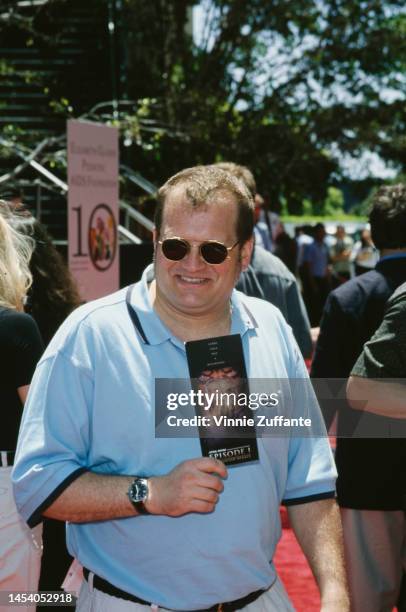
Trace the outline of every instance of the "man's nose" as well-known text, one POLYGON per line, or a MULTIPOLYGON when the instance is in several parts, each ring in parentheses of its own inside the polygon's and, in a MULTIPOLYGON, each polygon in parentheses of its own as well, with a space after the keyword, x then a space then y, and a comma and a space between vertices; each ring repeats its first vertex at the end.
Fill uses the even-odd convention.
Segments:
POLYGON ((183 260, 184 265, 189 269, 199 269, 207 264, 201 255, 199 245, 193 244, 195 245, 190 245, 189 251, 183 260))

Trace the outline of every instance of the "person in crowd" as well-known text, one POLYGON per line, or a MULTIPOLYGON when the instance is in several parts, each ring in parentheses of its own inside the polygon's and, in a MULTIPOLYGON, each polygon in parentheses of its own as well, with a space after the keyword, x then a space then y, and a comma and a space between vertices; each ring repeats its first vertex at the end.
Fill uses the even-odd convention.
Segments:
MULTIPOLYGON (((256 244, 264 249, 272 254, 273 246, 273 242, 269 228, 266 222, 260 219, 264 204, 264 199, 259 193, 255 193, 254 200, 254 219, 255 223, 254 228, 254 232, 255 244, 256 244)), ((256 188, 255 180, 254 178, 255 190, 256 188)))
POLYGON ((370 229, 364 228, 360 235, 360 239, 354 244, 351 255, 351 261, 353 262, 355 269, 355 275, 359 275, 371 270, 375 267, 379 259, 379 253, 372 240, 370 229))
POLYGON ((260 212, 259 221, 267 226, 269 234, 271 239, 272 245, 272 252, 274 251, 275 245, 280 232, 282 231, 282 226, 279 214, 273 210, 273 208, 269 194, 264 193, 263 202, 260 212))
POLYGON ((342 225, 337 225, 335 240, 330 249, 330 257, 332 264, 333 277, 336 285, 342 284, 351 278, 352 267, 351 258, 352 249, 354 244, 352 238, 346 234, 345 227, 342 225))
MULTIPOLYGON (((353 369, 347 385, 347 398, 351 407, 355 410, 360 410, 377 415, 391 418, 390 426, 391 435, 402 437, 406 448, 406 432, 399 419, 406 419, 406 285, 404 282, 394 293, 388 301, 384 318, 381 325, 370 340, 365 344, 362 352, 353 369)), ((387 547, 387 565, 394 568, 396 584, 401 584, 397 605, 398 612, 406 611, 406 580, 405 576, 406 560, 406 549, 404 544, 406 539, 406 527, 405 510, 396 510, 398 529, 393 538, 384 540, 376 545, 387 547)), ((400 484, 401 491, 406 495, 406 478, 404 468, 405 453, 399 455, 398 473, 403 479, 400 484)))
MULTIPOLYGON (((403 467, 406 460, 404 439, 371 439, 371 430, 379 436, 387 425, 374 415, 363 414, 360 422, 360 412, 352 409, 345 401, 339 403, 336 460, 338 471, 337 493, 343 521, 346 557, 353 612, 391 610, 396 604, 400 583, 400 573, 395 559, 390 557, 391 541, 404 541, 404 524, 398 523, 399 511, 404 511, 403 467), (363 438, 350 437, 361 427, 366 434, 363 438)), ((381 324, 386 303, 393 291, 406 280, 406 184, 382 186, 374 198, 369 216, 372 238, 380 253, 380 258, 374 270, 356 277, 336 289, 330 294, 325 307, 310 375, 316 378, 348 378, 363 347, 381 324)), ((328 428, 335 415, 332 409, 325 415, 328 428)))
POLYGON ((325 242, 326 233, 324 224, 316 223, 313 234, 314 238, 312 243, 305 245, 302 262, 304 299, 308 310, 311 326, 316 327, 319 325, 324 305, 331 288, 331 273, 329 263, 329 250, 325 242))
POLYGON ((9 206, 13 210, 17 210, 22 207, 23 195, 23 190, 18 187, 15 185, 3 192, 3 198, 2 202, 6 202, 6 205, 9 206))
MULTIPOLYGON (((38 328, 34 320, 24 312, 24 304, 28 290, 32 281, 29 264, 34 244, 32 239, 16 231, 12 224, 12 212, 6 202, 0 201, 0 347, 2 358, 2 381, 0 387, 0 403, 2 410, 2 423, 0 432, 0 591, 21 592, 38 590, 38 583, 42 550, 40 524, 31 531, 20 517, 14 501, 10 476, 16 448, 19 425, 32 376, 37 362, 41 357, 43 346, 38 328)), ((3 602, 6 610, 14 609, 14 605, 3 602)), ((36 607, 26 605, 24 610, 32 610, 36 607)))
MULTIPOLYGON (((248 268, 242 271, 236 287, 247 295, 267 300, 279 308, 292 329, 295 337, 303 356, 307 359, 311 357, 313 347, 310 332, 310 325, 304 303, 296 279, 286 266, 279 258, 262 248, 260 243, 258 244, 254 225, 254 245, 250 262, 248 268)), ((230 162, 222 162, 215 165, 244 182, 254 201, 255 210, 257 211, 258 195, 256 189, 256 182, 253 174, 247 167, 230 162)), ((255 221, 258 216, 253 216, 255 221)))
POLYGON ((299 268, 302 264, 303 257, 305 246, 312 243, 314 239, 312 235, 313 231, 311 225, 299 225, 295 227, 295 237, 297 245, 297 268, 299 268))
POLYGON ((62 256, 54 245, 52 239, 44 225, 37 220, 26 211, 18 216, 18 229, 35 239, 35 248, 30 263, 30 267, 33 279, 28 296, 26 307, 26 311, 30 313, 36 321, 38 325, 45 344, 47 346, 58 328, 72 311, 82 303, 77 286, 62 256))
POLYGON ((296 273, 297 251, 297 244, 295 239, 291 237, 285 229, 284 225, 285 224, 281 223, 281 230, 276 239, 275 244, 274 254, 280 259, 284 262, 288 269, 294 274, 296 273))
MULTIPOLYGON (((156 378, 189 379, 184 342, 233 334, 240 335, 249 378, 306 378, 306 370, 291 331, 277 309, 268 303, 232 290, 240 273, 249 263, 252 249, 253 201, 243 183, 216 166, 201 166, 180 171, 160 188, 156 216, 154 264, 147 267, 139 283, 81 307, 71 314, 50 343, 36 371, 20 433, 13 478, 18 508, 31 526, 45 515, 67 521, 68 547, 85 569, 77 610, 85 610, 214 609, 280 612, 293 609, 271 563, 280 531, 278 507, 282 499, 288 505, 291 522, 320 586, 323 612, 342 612, 350 610, 341 551, 339 518, 334 499, 334 464, 326 437, 296 436, 258 437, 259 461, 227 469, 220 460, 202 456, 199 438, 155 438, 154 385, 156 378)), ((307 407, 314 423, 322 417, 314 400, 307 407)), ((301 400, 293 409, 301 410, 301 400)))
MULTIPOLYGON (((394 293, 388 301, 384 317, 381 325, 369 341, 365 343, 363 350, 352 370, 347 386, 347 398, 352 408, 395 419, 406 419, 406 281, 394 293)), ((405 475, 402 486, 402 491, 406 496, 406 476, 403 465, 398 465, 399 472, 405 475)), ((402 540, 397 539, 393 543, 398 549, 398 555, 406 554, 406 550, 402 550, 402 540)), ((402 511, 398 511, 399 518, 405 524, 405 517, 402 511)), ((397 422, 392 422, 394 433, 399 428, 397 422)), ((397 570, 401 571, 402 563, 397 562, 397 570)), ((403 566, 406 567, 406 555, 403 560, 403 566)))
POLYGON ((311 357, 313 348, 310 325, 305 305, 296 279, 283 262, 277 257, 261 248, 254 245, 250 263, 247 269, 242 272, 236 286, 241 291, 247 295, 267 300, 278 308, 291 327, 303 357, 307 359, 311 357))
POLYGON ((314 241, 312 234, 313 232, 311 225, 301 225, 295 227, 295 238, 297 246, 297 254, 295 274, 298 278, 301 284, 301 289, 304 293, 303 287, 305 286, 306 282, 305 272, 303 263, 303 259, 306 246, 314 241))
POLYGON ((231 173, 239 179, 243 181, 252 196, 254 200, 254 228, 253 232, 255 240, 255 244, 265 250, 271 253, 273 248, 273 241, 271 229, 265 221, 263 215, 264 199, 257 191, 257 185, 253 174, 249 168, 245 166, 231 162, 223 161, 225 162, 217 162, 216 166, 231 173))
MULTIPOLYGON (((19 214, 14 216, 13 223, 17 230, 35 239, 35 247, 30 262, 30 270, 33 282, 28 293, 25 309, 34 319, 38 325, 45 347, 49 344, 54 334, 69 314, 82 303, 75 282, 62 256, 55 247, 49 234, 44 226, 30 214, 28 210, 21 204, 18 209, 19 214)), ((43 552, 39 588, 44 591, 59 591, 72 560, 66 549, 65 536, 65 526, 62 522, 46 518, 43 522, 43 552)), ((39 605, 38 610, 44 609, 39 605)))

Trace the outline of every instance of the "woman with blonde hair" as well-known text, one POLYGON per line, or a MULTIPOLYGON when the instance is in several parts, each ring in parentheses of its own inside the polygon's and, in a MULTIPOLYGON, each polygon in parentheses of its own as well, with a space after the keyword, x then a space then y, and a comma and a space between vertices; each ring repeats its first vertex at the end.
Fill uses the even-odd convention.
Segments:
MULTIPOLYGON (((41 526, 31 531, 18 514, 13 497, 10 476, 13 463, 22 411, 34 370, 43 350, 43 345, 37 325, 30 315, 24 313, 24 303, 32 280, 29 264, 34 247, 33 239, 17 231, 13 226, 14 214, 5 202, 0 201, 0 352, 2 364, 2 375, 0 385, 0 404, 2 411, 2 420, 0 430, 0 560, 0 591, 37 591, 41 558, 41 526)), ((4 610, 15 609, 11 601, 5 604, 4 610)), ((27 610, 35 610, 35 605, 21 608, 27 610)))
POLYGON ((23 306, 27 292, 32 282, 32 276, 30 271, 29 264, 35 244, 33 240, 14 229, 13 224, 13 216, 18 213, 12 213, 6 202, 0 200, 0 305, 6 307, 17 310, 23 310, 23 306))
MULTIPOLYGON (((82 302, 75 282, 61 254, 57 251, 47 230, 21 203, 17 208, 18 216, 13 214, 13 225, 17 230, 34 239, 35 247, 30 262, 30 269, 32 276, 32 283, 27 298, 25 309, 34 319, 38 326, 45 347, 47 346, 58 328, 72 311, 82 302)), ((65 523, 45 517, 43 524, 43 549, 39 587, 40 591, 52 591, 59 590, 72 562, 72 558, 67 552, 65 540, 65 523)), ((43 610, 46 606, 38 606, 36 611, 43 610)))

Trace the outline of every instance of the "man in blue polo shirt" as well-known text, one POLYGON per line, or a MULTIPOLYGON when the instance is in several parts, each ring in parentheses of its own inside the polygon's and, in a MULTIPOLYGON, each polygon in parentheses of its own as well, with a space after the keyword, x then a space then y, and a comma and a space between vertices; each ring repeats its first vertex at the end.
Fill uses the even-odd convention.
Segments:
MULTIPOLYGON (((35 374, 23 420, 13 477, 19 511, 32 526, 44 515, 67 521, 68 549, 86 568, 77 610, 204 610, 289 611, 293 609, 276 574, 272 559, 281 532, 278 507, 282 501, 288 506, 290 519, 320 587, 323 612, 349 611, 342 557, 340 524, 334 498, 335 469, 326 437, 288 436, 258 438, 259 460, 227 469, 219 460, 201 456, 199 438, 155 438, 154 387, 155 378, 188 379, 185 341, 235 334, 240 334, 249 378, 306 378, 306 370, 290 329, 274 306, 232 291, 242 269, 248 266, 252 248, 253 202, 244 185, 228 173, 213 166, 191 168, 174 175, 160 190, 156 217, 155 260, 135 286, 83 306, 70 316, 52 341, 35 374)), ((314 424, 322 418, 316 402, 306 407, 314 424)), ((297 402, 291 412, 299 415, 302 402, 297 402)))

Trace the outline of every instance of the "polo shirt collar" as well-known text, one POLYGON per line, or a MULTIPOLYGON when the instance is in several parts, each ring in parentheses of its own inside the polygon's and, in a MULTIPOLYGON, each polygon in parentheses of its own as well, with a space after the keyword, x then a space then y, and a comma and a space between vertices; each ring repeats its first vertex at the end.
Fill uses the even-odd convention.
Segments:
MULTIPOLYGON (((138 316, 141 325, 146 338, 150 345, 157 345, 169 340, 178 345, 180 340, 175 338, 161 320, 153 308, 151 302, 149 293, 148 284, 153 280, 154 276, 153 264, 150 264, 144 271, 141 280, 135 284, 131 293, 130 302, 138 316)), ((231 297, 232 315, 231 333, 235 334, 239 333, 241 336, 251 329, 255 329, 257 325, 255 318, 245 303, 243 294, 234 290, 231 297)))
POLYGON ((245 295, 239 291, 234 290, 231 297, 232 313, 232 317, 231 334, 239 333, 242 337, 248 330, 256 329, 258 326, 254 316, 245 302, 245 295))
POLYGON ((154 278, 154 273, 153 264, 150 264, 144 271, 140 281, 134 285, 130 300, 131 304, 134 308, 137 314, 144 333, 150 345, 157 345, 169 340, 172 336, 169 330, 161 320, 153 308, 151 302, 148 285, 154 278))

